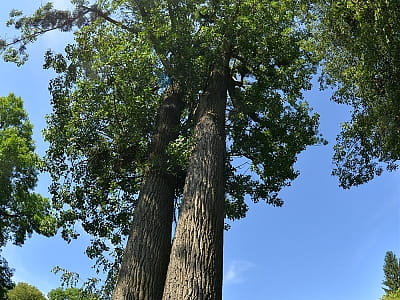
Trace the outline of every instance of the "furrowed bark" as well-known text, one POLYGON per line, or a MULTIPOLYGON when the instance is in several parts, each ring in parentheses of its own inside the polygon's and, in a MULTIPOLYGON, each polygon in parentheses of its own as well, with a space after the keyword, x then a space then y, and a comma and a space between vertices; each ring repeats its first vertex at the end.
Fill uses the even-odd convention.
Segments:
POLYGON ((129 236, 112 300, 161 300, 168 265, 171 246, 171 231, 173 215, 173 204, 175 190, 177 183, 176 177, 166 171, 167 149, 169 143, 177 138, 180 121, 180 117, 183 107, 183 94, 179 86, 170 86, 165 99, 160 108, 155 132, 153 136, 150 158, 150 167, 142 183, 137 206, 134 212, 134 218, 131 232, 129 236))
POLYGON ((225 186, 224 159, 226 147, 225 134, 225 113, 227 93, 227 67, 222 65, 214 68, 211 74, 208 86, 200 98, 197 122, 195 129, 196 145, 189 164, 183 195, 183 201, 180 211, 175 237, 173 242, 163 296, 163 300, 171 299, 176 300, 190 299, 203 300, 222 300, 223 235, 224 219, 224 190, 225 186))

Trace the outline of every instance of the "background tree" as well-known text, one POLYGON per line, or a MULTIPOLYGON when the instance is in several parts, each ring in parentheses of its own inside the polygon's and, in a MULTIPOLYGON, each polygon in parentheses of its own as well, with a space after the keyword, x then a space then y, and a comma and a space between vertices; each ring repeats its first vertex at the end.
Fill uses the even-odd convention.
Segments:
POLYGON ((390 292, 384 295, 381 299, 382 300, 400 300, 400 289, 396 290, 398 291, 390 292))
MULTIPOLYGON (((34 152, 34 144, 32 138, 32 126, 23 107, 22 99, 11 94, 6 97, 0 97, 0 167, 1 171, 0 176, 0 248, 5 246, 7 242, 11 241, 16 245, 22 245, 27 237, 28 237, 34 232, 48 236, 55 234, 55 220, 51 213, 51 206, 49 200, 37 194, 32 191, 36 185, 39 166, 39 158, 34 152)), ((2 290, 12 287, 10 279, 12 274, 5 259, 0 258, 1 264, 1 284, 2 290)))
POLYGON ((400 69, 400 41, 398 33, 400 29, 400 7, 397 1, 364 1, 343 0, 339 1, 319 1, 319 7, 318 32, 316 37, 323 63, 323 72, 322 81, 323 85, 335 86, 336 90, 332 99, 337 102, 350 105, 352 112, 351 120, 342 124, 342 131, 338 136, 335 148, 334 160, 336 164, 333 174, 338 176, 342 187, 347 188, 364 183, 381 174, 385 167, 389 172, 397 169, 400 156, 400 145, 398 137, 400 130, 400 112, 399 108, 400 88, 398 81, 400 69))
POLYGON ((0 299, 5 299, 8 290, 12 289, 15 285, 11 279, 13 274, 14 269, 9 268, 7 261, 4 258, 0 257, 0 299))
POLYGON ((0 233, 0 246, 4 246, 6 242, 10 240, 19 245, 23 244, 25 238, 35 231, 41 234, 48 235, 54 234, 54 220, 50 214, 50 204, 48 200, 35 193, 32 192, 36 184, 39 164, 39 158, 34 152, 34 144, 32 138, 32 127, 23 108, 22 99, 11 94, 6 97, 0 97, 0 164, 2 172, 0 178, 0 233))
POLYGON ((11 290, 7 293, 7 298, 5 299, 12 300, 47 300, 43 293, 35 287, 30 285, 26 283, 20 282, 11 290))
POLYGON ((65 289, 59 288, 51 290, 48 294, 48 299, 51 300, 97 300, 101 299, 98 296, 89 294, 84 291, 84 290, 77 288, 67 288, 65 289))
POLYGON ((391 293, 395 292, 400 289, 400 259, 397 259, 396 255, 391 251, 387 251, 385 257, 384 264, 383 268, 385 277, 385 280, 383 281, 384 289, 386 293, 391 293))

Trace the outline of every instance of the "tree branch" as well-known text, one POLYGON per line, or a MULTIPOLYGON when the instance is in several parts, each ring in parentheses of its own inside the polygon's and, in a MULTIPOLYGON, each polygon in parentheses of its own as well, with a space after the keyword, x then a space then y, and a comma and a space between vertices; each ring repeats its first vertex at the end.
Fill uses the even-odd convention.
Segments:
POLYGON ((138 34, 140 31, 134 28, 128 26, 119 21, 112 18, 109 15, 98 9, 96 5, 89 7, 82 5, 78 6, 88 11, 89 12, 91 12, 105 20, 115 25, 132 33, 138 34))
MULTIPOLYGON (((136 34, 141 31, 128 26, 119 21, 112 18, 106 13, 98 9, 96 5, 89 7, 83 5, 79 5, 78 8, 80 8, 76 14, 72 14, 71 17, 62 20, 55 26, 48 28, 43 28, 33 33, 28 35, 23 36, 19 38, 15 38, 13 41, 8 43, 4 41, 0 48, 5 48, 20 43, 24 46, 41 35, 46 33, 57 29, 67 31, 64 29, 75 24, 73 23, 88 13, 92 13, 96 18, 99 17, 106 21, 132 33, 136 34)), ((34 22, 38 24, 38 21, 44 21, 45 18, 41 19, 35 19, 34 22)), ((58 10, 54 10, 55 13, 58 10)), ((37 27, 41 28, 38 26, 33 26, 37 27)))

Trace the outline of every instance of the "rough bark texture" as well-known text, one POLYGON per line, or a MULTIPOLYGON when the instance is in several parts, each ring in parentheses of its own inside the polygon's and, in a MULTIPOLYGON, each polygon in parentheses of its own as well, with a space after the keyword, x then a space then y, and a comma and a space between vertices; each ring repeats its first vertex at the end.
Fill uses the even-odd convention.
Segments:
POLYGON ((197 123, 195 129, 196 145, 189 164, 178 222, 172 248, 164 291, 163 300, 169 299, 178 300, 188 299, 205 300, 222 300, 223 231, 224 223, 224 193, 225 179, 224 175, 225 133, 224 129, 226 100, 227 94, 226 71, 224 67, 216 67, 211 75, 208 86, 200 99, 197 123))
POLYGON ((174 175, 166 173, 166 150, 169 143, 177 137, 181 112, 183 108, 182 94, 178 87, 170 87, 166 98, 160 108, 155 132, 153 136, 150 158, 151 166, 145 176, 140 192, 137 206, 134 213, 134 218, 131 232, 129 236, 113 296, 113 300, 161 300, 168 265, 171 246, 171 230, 173 214, 173 204, 175 188, 177 183, 174 175))

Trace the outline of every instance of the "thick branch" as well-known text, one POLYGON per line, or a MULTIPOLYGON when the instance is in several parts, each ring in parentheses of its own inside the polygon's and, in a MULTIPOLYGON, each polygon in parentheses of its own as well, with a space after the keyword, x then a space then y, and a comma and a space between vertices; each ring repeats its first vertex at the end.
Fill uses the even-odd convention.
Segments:
POLYGON ((23 215, 17 214, 15 214, 9 213, 5 211, 0 211, 0 215, 1 217, 10 218, 21 218, 22 216, 23 215))

